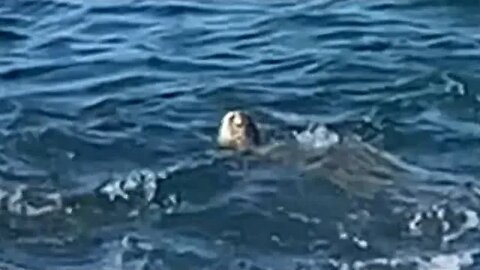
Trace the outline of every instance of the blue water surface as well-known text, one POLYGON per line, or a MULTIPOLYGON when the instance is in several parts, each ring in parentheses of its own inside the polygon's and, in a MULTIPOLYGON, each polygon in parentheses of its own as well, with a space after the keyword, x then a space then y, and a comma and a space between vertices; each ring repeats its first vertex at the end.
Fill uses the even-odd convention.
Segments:
POLYGON ((480 162, 480 2, 473 0, 405 0, 401 1, 267 0, 163 0, 1 0, 0 9, 0 269, 289 269, 480 269, 480 162), (311 180, 285 167, 261 161, 251 162, 246 170, 241 156, 219 160, 214 138, 220 118, 228 109, 245 109, 259 121, 275 129, 298 130, 315 121, 358 136, 417 168, 378 198, 364 200, 319 179, 311 180))

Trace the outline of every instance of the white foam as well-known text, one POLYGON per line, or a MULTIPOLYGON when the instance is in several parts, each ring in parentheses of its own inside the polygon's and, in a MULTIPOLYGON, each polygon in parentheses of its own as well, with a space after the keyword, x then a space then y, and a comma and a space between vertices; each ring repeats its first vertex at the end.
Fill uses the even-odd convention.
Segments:
POLYGON ((10 195, 7 191, 0 190, 0 200, 6 197, 6 208, 9 213, 16 215, 22 215, 31 217, 44 215, 45 214, 56 211, 62 208, 63 201, 61 195, 58 193, 43 193, 37 194, 39 199, 41 198, 48 202, 43 205, 39 206, 34 206, 30 201, 30 196, 28 195, 29 187, 26 185, 19 185, 10 195))
POLYGON ((459 214, 463 215, 464 221, 458 228, 454 230, 451 223, 447 220, 445 208, 441 207, 438 205, 434 205, 433 207, 425 212, 419 212, 415 213, 414 217, 408 222, 409 233, 413 236, 419 237, 423 235, 421 224, 425 219, 435 219, 436 221, 441 223, 442 233, 444 234, 442 237, 442 244, 445 245, 458 239, 468 231, 478 229, 480 224, 480 218, 477 213, 473 210, 467 208, 455 209, 454 211, 456 215, 459 214), (450 233, 449 230, 452 230, 450 233))
POLYGON ((161 174, 157 174, 152 171, 145 169, 140 170, 134 170, 130 172, 128 176, 124 179, 117 177, 107 184, 100 189, 100 192, 107 195, 110 201, 114 201, 116 197, 120 197, 125 200, 129 200, 129 196, 128 192, 134 191, 138 189, 143 189, 144 196, 145 202, 151 202, 154 198, 155 194, 157 190, 157 179, 164 179, 161 174))
POLYGON ((107 184, 103 187, 100 189, 100 193, 102 193, 108 195, 110 201, 114 201, 117 196, 118 196, 126 200, 129 198, 128 194, 123 191, 121 187, 122 181, 120 180, 114 180, 114 181, 107 184))
POLYGON ((299 133, 295 132, 293 134, 296 140, 303 146, 316 149, 321 148, 325 148, 339 142, 339 135, 334 132, 329 130, 324 126, 320 125, 312 128, 311 127, 299 133))
POLYGON ((443 237, 443 241, 444 243, 448 243, 457 239, 463 235, 465 233, 470 230, 476 229, 478 228, 480 223, 480 219, 478 215, 475 211, 468 209, 464 209, 463 213, 465 217, 465 221, 460 228, 456 231, 443 237))
POLYGON ((392 258, 383 258, 385 257, 374 258, 367 260, 359 260, 349 263, 334 260, 330 260, 330 263, 338 269, 346 269, 363 270, 372 269, 381 266, 385 266, 396 269, 397 267, 410 265, 412 270, 461 270, 474 264, 474 260, 473 256, 479 252, 479 250, 468 250, 466 251, 462 251, 455 253, 434 255, 425 257, 420 255, 410 255, 392 258))
POLYGON ((443 78, 446 83, 445 88, 445 92, 450 93, 458 94, 461 95, 465 95, 466 93, 466 89, 464 83, 456 80, 448 75, 447 73, 443 73, 442 76, 442 80, 443 78))
POLYGON ((427 262, 420 262, 419 266, 419 270, 460 270, 464 267, 473 265, 474 262, 472 254, 469 251, 464 253, 456 254, 450 254, 438 255, 432 258, 427 262))

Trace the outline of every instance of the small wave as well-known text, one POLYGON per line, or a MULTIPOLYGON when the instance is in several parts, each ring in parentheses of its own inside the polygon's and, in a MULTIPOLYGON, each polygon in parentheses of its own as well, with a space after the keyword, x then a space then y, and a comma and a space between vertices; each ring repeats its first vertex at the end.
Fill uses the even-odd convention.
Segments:
POLYGON ((180 56, 170 57, 151 56, 145 61, 148 65, 155 68, 159 68, 165 66, 169 66, 173 70, 180 70, 191 73, 196 72, 200 72, 203 70, 207 70, 221 72, 227 72, 238 66, 238 63, 226 63, 221 61, 213 60, 194 60, 180 56))
POLYGON ((182 267, 183 264, 180 258, 187 258, 197 266, 204 266, 202 267, 214 266, 220 260, 222 255, 226 255, 230 252, 224 249, 224 245, 218 241, 211 241, 208 239, 200 239, 181 235, 174 232, 170 233, 167 232, 153 236, 146 236, 136 233, 127 233, 120 241, 120 249, 117 256, 117 260, 113 260, 109 264, 115 263, 116 267, 125 267, 129 266, 144 267, 157 267, 163 269, 173 269, 178 267, 182 267), (160 259, 156 254, 167 254, 172 255, 172 257, 160 259))
POLYGON ((139 188, 143 190, 143 198, 147 204, 152 201, 157 191, 157 181, 165 179, 166 175, 162 172, 157 174, 149 170, 142 170, 138 171, 133 171, 124 179, 117 179, 110 183, 104 186, 100 189, 100 193, 105 194, 109 197, 110 201, 114 201, 116 197, 120 197, 126 200, 130 197, 127 193, 138 190, 139 188))
POLYGON ((0 29, 0 40, 3 40, 3 42, 16 41, 24 40, 29 38, 29 35, 26 33, 22 32, 22 30, 12 28, 8 29, 9 28, 2 28, 4 29, 0 29))
POLYGON ((378 258, 367 260, 360 260, 349 263, 341 262, 334 260, 330 260, 331 265, 340 270, 352 270, 383 269, 406 269, 429 270, 461 270, 470 267, 474 264, 474 256, 477 256, 479 252, 477 249, 473 251, 467 251, 450 254, 442 254, 427 256, 427 258, 419 256, 405 256, 393 258, 378 258))
POLYGON ((165 3, 161 3, 149 1, 144 1, 136 6, 136 7, 144 11, 155 13, 156 16, 176 16, 185 14, 198 15, 204 15, 213 16, 221 12, 217 6, 206 3, 187 1, 169 1, 165 3))
POLYGON ((2 14, 0 11, 0 25, 18 26, 22 26, 27 25, 32 22, 28 17, 23 16, 16 14, 2 14))
POLYGON ((474 261, 473 257, 479 253, 478 251, 474 252, 461 252, 457 254, 452 254, 438 255, 433 257, 428 261, 423 261, 419 260, 419 270, 460 270, 473 265, 474 261))
POLYGON ((472 231, 476 231, 480 223, 480 219, 477 212, 469 208, 453 209, 450 205, 438 204, 434 204, 431 208, 424 211, 417 212, 409 223, 409 233, 414 237, 418 237, 435 238, 440 241, 440 245, 445 247, 453 245, 456 240, 458 240, 466 234, 472 231))
POLYGON ((19 185, 11 192, 4 190, 0 190, 0 209, 4 209, 10 214, 18 216, 32 217, 43 216, 60 210, 63 206, 63 202, 60 193, 46 190, 32 189, 25 185, 19 185))
POLYGON ((299 143, 305 147, 317 149, 318 148, 322 148, 320 149, 326 148, 334 144, 339 143, 340 139, 339 135, 334 132, 329 130, 325 126, 321 126, 313 127, 313 126, 300 133, 294 132, 294 136, 299 143))
POLYGON ((72 64, 62 64, 55 62, 44 62, 43 64, 37 63, 33 65, 20 65, 13 66, 8 69, 1 72, 0 74, 0 78, 7 80, 16 79, 29 78, 38 76, 63 69, 72 66, 72 64))

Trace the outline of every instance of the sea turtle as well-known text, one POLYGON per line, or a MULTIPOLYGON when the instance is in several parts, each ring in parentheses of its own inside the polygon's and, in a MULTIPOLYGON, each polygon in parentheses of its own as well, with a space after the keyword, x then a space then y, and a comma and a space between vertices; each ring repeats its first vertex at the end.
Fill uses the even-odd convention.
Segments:
POLYGON ((304 132, 292 134, 290 138, 279 140, 268 140, 261 138, 259 127, 253 118, 244 111, 234 110, 226 113, 221 120, 217 136, 217 142, 219 147, 249 154, 253 156, 288 165, 292 165, 301 170, 302 174, 314 178, 325 178, 348 193, 367 198, 373 198, 378 191, 393 184, 395 179, 408 171, 408 167, 397 158, 363 141, 356 135, 341 135, 320 125, 304 132))

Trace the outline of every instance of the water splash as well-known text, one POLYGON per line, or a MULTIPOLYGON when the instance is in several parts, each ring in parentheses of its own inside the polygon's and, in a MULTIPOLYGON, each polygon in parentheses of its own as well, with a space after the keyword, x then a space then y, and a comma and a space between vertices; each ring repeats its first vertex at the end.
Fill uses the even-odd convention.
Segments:
POLYGON ((12 191, 0 190, 0 209, 3 209, 10 214, 19 216, 34 217, 42 216, 62 209, 63 205, 63 200, 60 193, 39 189, 41 188, 33 188, 26 185, 19 185, 12 191))
MULTIPOLYGON (((114 175, 112 180, 111 180, 106 183, 99 189, 101 194, 108 196, 110 201, 114 201, 118 198, 128 201, 134 194, 138 194, 140 192, 146 204, 150 203, 154 200, 159 188, 161 182, 172 178, 176 173, 188 170, 192 170, 203 166, 207 166, 212 164, 218 160, 230 155, 228 154, 224 155, 211 151, 201 152, 199 155, 193 155, 183 160, 180 160, 169 166, 156 172, 149 169, 140 169, 132 171, 125 177, 114 175)), ((164 200, 170 202, 177 202, 176 196, 166 196, 168 197, 164 200)))
POLYGON ((315 125, 311 124, 307 129, 299 133, 295 131, 293 134, 295 138, 300 144, 303 147, 310 149, 313 147, 315 149, 321 148, 322 149, 326 148, 334 144, 339 142, 340 139, 338 134, 332 131, 328 130, 325 126, 321 125, 315 125))
POLYGON ((439 239, 442 247, 446 247, 462 237, 468 232, 478 230, 478 226, 480 223, 480 219, 477 212, 474 210, 466 207, 454 208, 451 205, 442 203, 432 205, 431 207, 425 210, 416 212, 408 223, 409 234, 413 237, 418 238, 429 238, 434 237, 439 239))
POLYGON ((427 270, 458 270, 467 269, 474 264, 474 257, 480 253, 478 249, 448 253, 442 253, 431 255, 421 256, 423 255, 410 255, 398 256, 391 258, 382 257, 364 260, 356 260, 350 263, 341 261, 340 260, 330 259, 330 265, 337 269, 344 270, 357 270, 380 269, 404 269, 427 270))
POLYGON ((108 183, 100 189, 100 193, 105 194, 109 197, 110 201, 114 201, 117 197, 121 197, 125 200, 129 200, 132 193, 136 191, 142 191, 145 202, 147 203, 151 202, 154 198, 158 186, 157 181, 165 179, 165 174, 162 172, 157 174, 150 170, 146 169, 139 170, 134 170, 125 178, 119 178, 118 176, 112 181, 108 183))

